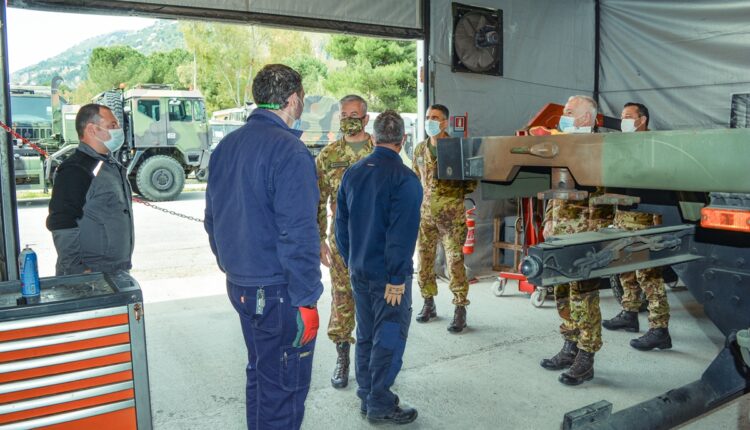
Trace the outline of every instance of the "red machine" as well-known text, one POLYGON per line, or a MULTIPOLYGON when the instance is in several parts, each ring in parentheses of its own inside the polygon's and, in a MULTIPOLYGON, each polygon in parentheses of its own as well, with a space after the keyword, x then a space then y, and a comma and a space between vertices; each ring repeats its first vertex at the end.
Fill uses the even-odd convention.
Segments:
MULTIPOLYGON (((519 207, 519 218, 520 222, 516 224, 516 233, 521 239, 522 251, 523 255, 526 255, 528 248, 543 241, 541 218, 542 209, 538 200, 534 198, 522 198, 519 207)), ((509 271, 499 272, 498 278, 492 284, 491 289, 496 296, 500 296, 504 294, 506 288, 509 280, 517 283, 518 291, 531 295, 531 304, 536 307, 541 307, 546 299, 547 295, 551 293, 550 289, 545 287, 538 288, 528 282, 525 276, 517 271, 511 272, 509 271)))

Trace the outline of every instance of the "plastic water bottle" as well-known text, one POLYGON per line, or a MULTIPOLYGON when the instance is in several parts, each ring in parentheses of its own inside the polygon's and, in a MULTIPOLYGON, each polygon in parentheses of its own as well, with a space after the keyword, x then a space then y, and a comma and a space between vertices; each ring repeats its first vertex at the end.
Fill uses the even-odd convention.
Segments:
POLYGON ((22 290, 22 295, 27 301, 32 303, 38 301, 40 294, 40 284, 38 271, 37 256, 35 252, 27 244, 19 256, 19 265, 22 290))

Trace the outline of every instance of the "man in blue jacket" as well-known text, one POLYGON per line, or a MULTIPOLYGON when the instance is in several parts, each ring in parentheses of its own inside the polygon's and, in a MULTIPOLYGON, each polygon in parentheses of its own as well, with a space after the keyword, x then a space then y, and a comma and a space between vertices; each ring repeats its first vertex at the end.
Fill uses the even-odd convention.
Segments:
POLYGON ((336 218, 336 241, 343 260, 347 262, 354 296, 357 331, 355 368, 362 414, 371 422, 410 423, 418 417, 415 408, 400 407, 398 397, 389 390, 401 368, 411 316, 413 263, 412 259, 418 234, 422 188, 414 172, 404 166, 399 154, 405 139, 403 120, 395 111, 384 111, 374 122, 375 148, 373 154, 354 164, 344 175, 338 192, 336 218))
POLYGON ((319 322, 316 303, 322 292, 320 265, 320 244, 317 222, 318 192, 316 170, 313 158, 299 138, 302 132, 290 126, 298 124, 303 108, 304 92, 300 75, 286 65, 266 65, 254 79, 252 89, 257 107, 243 127, 227 135, 212 153, 206 194, 205 227, 220 269, 226 274, 229 299, 239 315, 248 354, 246 397, 248 429, 299 429, 303 418, 305 400, 310 385, 315 338, 319 322))

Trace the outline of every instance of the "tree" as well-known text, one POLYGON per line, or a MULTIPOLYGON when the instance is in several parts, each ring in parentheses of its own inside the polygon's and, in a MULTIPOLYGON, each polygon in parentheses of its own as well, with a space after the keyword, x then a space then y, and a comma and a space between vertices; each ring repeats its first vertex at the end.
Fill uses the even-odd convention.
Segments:
POLYGON ((210 23, 189 22, 181 24, 180 28, 184 35, 187 47, 195 56, 197 64, 197 83, 206 100, 209 111, 242 105, 251 98, 251 86, 252 78, 268 57, 268 47, 270 36, 267 30, 254 26, 244 26, 210 23))
POLYGON ((98 88, 102 90, 117 87, 122 83, 131 86, 138 83, 147 82, 151 75, 151 73, 146 56, 128 46, 113 46, 104 48, 95 48, 90 56, 88 66, 88 79, 94 88, 98 88))
POLYGON ((187 88, 192 80, 181 80, 178 71, 180 68, 186 66, 192 68, 193 56, 186 50, 178 48, 168 52, 156 52, 148 56, 147 60, 151 73, 148 82, 153 83, 167 84, 171 85, 175 88, 187 88))
POLYGON ((73 93, 69 95, 71 102, 80 104, 89 102, 95 95, 103 91, 119 87, 121 83, 128 87, 132 87, 138 84, 145 83, 168 84, 177 89, 187 88, 188 80, 181 80, 180 69, 192 62, 192 54, 180 48, 167 52, 155 52, 147 57, 129 46, 96 47, 92 52, 88 64, 88 78, 73 93))
POLYGON ((347 63, 344 67, 329 72, 324 87, 338 97, 351 93, 360 94, 368 100, 373 111, 392 109, 403 112, 415 112, 417 107, 416 92, 416 44, 411 42, 387 40, 345 35, 336 35, 331 38, 326 48, 333 58, 347 63))
POLYGON ((306 55, 298 55, 285 62, 288 66, 299 72, 303 80, 303 84, 306 94, 327 95, 327 91, 324 84, 328 74, 328 68, 323 62, 313 57, 306 55))
MULTIPOLYGON (((314 58, 310 40, 306 34, 292 31, 259 27, 212 23, 189 22, 180 25, 189 51, 195 55, 197 66, 197 86, 203 94, 209 111, 239 106, 252 99, 252 81, 257 73, 264 65, 274 63, 284 63, 299 71, 303 78, 303 84, 308 94, 320 94, 326 91, 323 84, 327 71, 325 64, 314 58)), ((189 70, 181 70, 181 78, 185 78, 189 70)))

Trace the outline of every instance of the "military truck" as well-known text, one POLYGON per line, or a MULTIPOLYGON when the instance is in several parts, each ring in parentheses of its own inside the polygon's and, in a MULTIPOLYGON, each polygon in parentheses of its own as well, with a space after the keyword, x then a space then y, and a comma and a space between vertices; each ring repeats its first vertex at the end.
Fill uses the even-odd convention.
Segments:
MULTIPOLYGON (((301 118, 302 140, 315 157, 327 145, 337 140, 340 136, 339 109, 338 100, 331 97, 318 95, 307 95, 304 101, 304 108, 301 118)), ((210 126, 213 147, 227 134, 242 126, 256 106, 251 102, 244 106, 216 111, 212 114, 210 126)), ((407 138, 404 155, 410 160, 417 136, 417 115, 410 113, 400 114, 404 119, 407 138)), ((378 112, 368 112, 370 120, 365 130, 372 135, 374 120, 379 114, 378 112)))
MULTIPOLYGON (((13 86, 10 91, 12 121, 11 128, 20 136, 35 144, 52 135, 52 109, 50 99, 50 87, 17 87, 13 86)), ((40 188, 44 186, 42 162, 43 158, 39 153, 21 139, 14 138, 14 168, 17 188, 25 189, 40 188)))
POLYGON ((56 76, 52 81, 51 86, 13 86, 10 91, 12 120, 11 126, 14 132, 23 139, 14 138, 14 166, 17 189, 44 189, 47 185, 44 172, 44 164, 45 156, 26 142, 30 142, 47 153, 51 153, 56 151, 67 142, 72 134, 72 142, 78 142, 74 126, 74 115, 73 120, 65 121, 63 111, 77 110, 77 106, 69 105, 57 92, 62 79, 56 76))
MULTIPOLYGON (((152 201, 173 200, 182 192, 187 174, 207 168, 210 145, 204 99, 199 91, 172 90, 171 86, 154 84, 141 84, 130 90, 108 90, 94 97, 92 101, 110 107, 125 131, 126 142, 116 156, 127 168, 128 177, 135 192, 152 201)), ((74 122, 80 105, 70 105, 57 96, 57 89, 62 80, 57 76, 50 87, 14 87, 12 94, 13 127, 16 132, 50 154, 46 158, 28 145, 17 142, 14 155, 16 180, 18 188, 46 188, 53 183, 55 168, 74 152, 79 143, 74 122)))
POLYGON ((204 99, 198 90, 173 90, 171 86, 156 84, 141 84, 130 90, 108 90, 94 97, 93 102, 109 106, 125 131, 125 145, 116 155, 127 169, 128 176, 134 191, 152 201, 166 201, 175 199, 183 190, 187 174, 206 168, 210 149, 209 131, 204 99))

